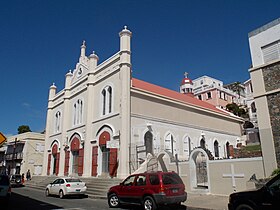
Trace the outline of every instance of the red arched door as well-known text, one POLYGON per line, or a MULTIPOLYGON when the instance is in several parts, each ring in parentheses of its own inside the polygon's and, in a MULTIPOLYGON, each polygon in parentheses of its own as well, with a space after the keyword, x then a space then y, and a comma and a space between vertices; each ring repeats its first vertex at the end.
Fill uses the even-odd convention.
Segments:
POLYGON ((58 175, 59 171, 59 159, 60 155, 58 151, 58 145, 56 144, 55 143, 52 147, 51 154, 48 155, 48 163, 47 174, 50 175, 50 174, 53 175, 58 175))
POLYGON ((70 164, 71 164, 71 170, 72 168, 71 174, 76 174, 80 176, 82 176, 83 172, 84 156, 84 148, 81 148, 80 141, 80 140, 76 135, 71 141, 70 147, 70 151, 69 156, 71 155, 72 156, 71 158, 66 155, 66 160, 68 157, 68 163, 70 158, 72 160, 70 164))
POLYGON ((110 133, 106 131, 104 131, 100 134, 99 139, 99 146, 101 151, 102 165, 102 173, 104 174, 108 174, 108 172, 111 177, 116 176, 117 166, 117 149, 115 148, 108 148, 107 146, 107 142, 110 141, 111 137, 110 133))

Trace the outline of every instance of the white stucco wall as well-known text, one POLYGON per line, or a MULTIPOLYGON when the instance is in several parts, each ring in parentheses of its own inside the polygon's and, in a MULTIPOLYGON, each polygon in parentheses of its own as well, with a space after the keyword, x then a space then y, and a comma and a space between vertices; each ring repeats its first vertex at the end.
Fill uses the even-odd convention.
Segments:
POLYGON ((263 56, 261 48, 262 47, 279 40, 280 28, 280 19, 276 19, 276 20, 269 23, 249 33, 249 41, 251 56, 253 68, 261 65, 264 64, 263 56))

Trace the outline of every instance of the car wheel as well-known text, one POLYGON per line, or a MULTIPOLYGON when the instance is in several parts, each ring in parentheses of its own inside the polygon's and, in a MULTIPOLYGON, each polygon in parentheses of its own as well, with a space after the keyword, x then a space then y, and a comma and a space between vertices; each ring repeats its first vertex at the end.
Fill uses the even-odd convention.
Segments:
POLYGON ((64 198, 64 195, 63 190, 60 190, 59 193, 59 197, 60 199, 64 198))
POLYGON ((48 198, 49 194, 50 196, 49 192, 48 188, 47 190, 46 188, 45 194, 48 198))
POLYGON ((254 208, 249 205, 245 204, 241 204, 237 206, 236 210, 254 210, 254 208))
POLYGON ((145 197, 143 202, 143 206, 145 210, 156 210, 157 208, 156 204, 155 203, 153 198, 149 196, 148 196, 146 197, 145 197))
POLYGON ((113 193, 114 194, 109 195, 108 200, 109 207, 114 208, 119 207, 120 204, 119 199, 117 195, 113 193))

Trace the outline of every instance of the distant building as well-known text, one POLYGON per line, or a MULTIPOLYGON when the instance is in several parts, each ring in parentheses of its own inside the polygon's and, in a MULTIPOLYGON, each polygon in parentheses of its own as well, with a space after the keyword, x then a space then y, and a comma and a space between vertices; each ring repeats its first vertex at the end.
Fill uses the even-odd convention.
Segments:
POLYGON ((226 88, 223 83, 223 82, 217 79, 212 78, 208 76, 203 76, 193 80, 193 92, 194 96, 203 101, 205 101, 217 107, 224 109, 226 109, 226 105, 230 103, 235 103, 239 105, 245 105, 245 97, 243 91, 240 92, 240 95, 229 88, 226 88))
POLYGON ((249 40, 252 62, 252 66, 249 70, 251 76, 254 93, 254 97, 258 119, 258 125, 259 129, 266 176, 269 176, 273 170, 280 167, 280 137, 279 133, 280 117, 280 50, 280 18, 279 18, 249 33, 249 40))
POLYGON ((201 100, 209 103, 226 111, 226 107, 228 104, 235 103, 246 111, 248 112, 248 117, 244 117, 243 134, 241 141, 242 145, 251 144, 260 144, 259 136, 256 111, 255 104, 253 96, 253 91, 251 83, 251 80, 247 80, 246 82, 242 83, 237 82, 225 85, 223 83, 221 80, 215 79, 208 76, 203 76, 193 80, 187 78, 188 74, 189 73, 185 73, 185 77, 182 81, 180 87, 180 92, 191 96, 196 97, 201 100))
MULTIPOLYGON (((1 149, 5 154, 2 171, 4 174, 4 167, 5 169, 5 173, 10 174, 22 174, 22 173, 26 174, 26 173, 29 168, 31 175, 41 175, 42 173, 43 158, 44 150, 45 138, 44 134, 37 133, 33 132, 24 133, 8 137, 6 142, 1 149)), ((0 153, 1 156, 1 150, 0 153)))
POLYGON ((251 79, 248 79, 248 80, 244 82, 245 91, 246 105, 249 116, 249 118, 250 122, 255 126, 253 127, 258 127, 257 114, 255 102, 253 95, 253 89, 251 79))

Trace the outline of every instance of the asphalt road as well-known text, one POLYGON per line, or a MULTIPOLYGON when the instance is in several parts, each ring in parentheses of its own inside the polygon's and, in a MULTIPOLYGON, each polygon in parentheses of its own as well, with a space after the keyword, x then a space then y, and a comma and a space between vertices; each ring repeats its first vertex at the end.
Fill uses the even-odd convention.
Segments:
MULTIPOLYGON (((45 190, 41 190, 25 187, 21 187, 19 188, 12 188, 12 196, 7 206, 6 205, 3 209, 3 205, 0 205, 0 209, 3 210, 5 209, 10 210, 50 210, 50 209, 54 210, 58 209, 79 210, 106 210, 110 209, 107 204, 107 200, 103 199, 94 199, 86 197, 82 198, 78 197, 75 197, 60 199, 57 197, 46 197, 44 191, 45 190)), ((113 210, 120 210, 124 209, 129 210, 141 210, 141 207, 129 206, 124 206, 121 208, 117 208, 113 210)), ((183 210, 194 210, 194 208, 189 208, 183 205, 178 209, 183 210)), ((160 210, 175 210, 174 207, 161 207, 160 210)))

